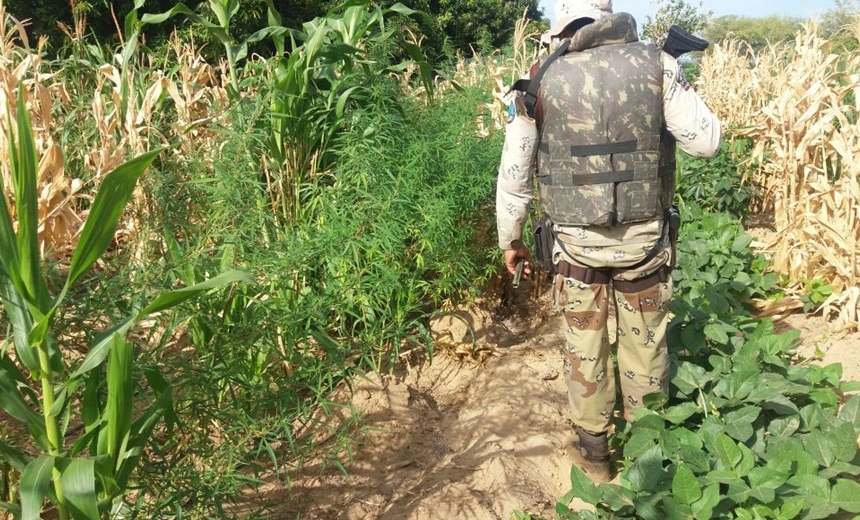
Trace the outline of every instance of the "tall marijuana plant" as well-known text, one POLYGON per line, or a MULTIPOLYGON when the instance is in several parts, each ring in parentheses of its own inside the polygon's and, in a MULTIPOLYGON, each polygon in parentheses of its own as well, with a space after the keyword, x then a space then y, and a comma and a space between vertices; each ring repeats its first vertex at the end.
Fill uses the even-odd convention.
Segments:
MULTIPOLYGON (((0 297, 12 329, 11 344, 0 345, 0 408, 27 429, 31 438, 25 447, 0 441, 0 456, 20 473, 19 503, 0 503, 0 508, 23 520, 40 519, 46 498, 55 505, 59 519, 92 520, 121 515, 125 507, 122 500, 129 486, 130 478, 158 422, 172 411, 170 386, 156 370, 146 373, 147 384, 154 391, 154 401, 140 415, 134 416, 134 354, 132 344, 122 337, 142 318, 170 308, 202 292, 229 283, 250 278, 247 274, 231 271, 203 283, 164 294, 98 336, 83 360, 69 367, 50 325, 72 286, 84 276, 112 243, 119 219, 139 179, 162 150, 149 151, 121 165, 103 179, 73 255, 64 284, 58 294, 52 295, 42 272, 42 261, 37 241, 38 228, 37 183, 38 160, 31 123, 25 103, 23 88, 19 88, 17 103, 17 132, 9 120, 9 166, 18 221, 16 232, 6 195, 0 201, 0 297), (70 436, 69 425, 83 426, 82 435, 70 436)), ((5 194, 1 175, 0 194, 5 194)))

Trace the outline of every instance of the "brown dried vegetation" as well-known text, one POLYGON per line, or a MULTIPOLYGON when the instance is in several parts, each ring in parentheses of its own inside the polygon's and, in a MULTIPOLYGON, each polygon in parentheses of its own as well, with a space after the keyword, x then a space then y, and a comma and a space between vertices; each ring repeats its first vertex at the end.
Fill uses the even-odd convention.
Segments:
MULTIPOLYGON (((703 60, 698 89, 717 113, 732 136, 751 138, 754 147, 748 161, 754 167, 751 181, 761 186, 764 194, 761 211, 771 213, 776 233, 764 249, 774 260, 774 269, 796 284, 812 279, 821 279, 833 285, 834 295, 824 306, 825 312, 839 315, 835 324, 838 330, 857 329, 860 303, 860 183, 860 161, 860 127, 858 123, 860 91, 860 52, 837 54, 810 21, 790 44, 769 47, 757 53, 742 43, 731 41, 715 47, 703 60)), ((854 33, 860 32, 859 17, 855 22, 854 33)))

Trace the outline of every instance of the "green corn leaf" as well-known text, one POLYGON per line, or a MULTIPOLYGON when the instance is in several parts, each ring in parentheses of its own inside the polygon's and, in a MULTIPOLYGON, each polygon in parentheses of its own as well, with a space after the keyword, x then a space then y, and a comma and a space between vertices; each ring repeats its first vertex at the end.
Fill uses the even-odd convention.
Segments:
POLYGON ((0 511, 6 511, 10 513, 15 520, 19 520, 22 514, 21 509, 18 505, 0 501, 0 511))
POLYGON ((166 428, 170 430, 173 419, 173 405, 171 388, 161 375, 149 375, 147 379, 158 395, 154 404, 132 425, 128 445, 121 464, 116 473, 115 479, 121 489, 125 488, 130 477, 138 463, 158 421, 165 417, 167 423, 166 428))
POLYGON ((0 458, 6 461, 19 472, 23 473, 23 472, 30 461, 26 454, 0 440, 0 458))
MULTIPOLYGON (((37 378, 40 370, 37 350, 28 342, 28 335, 32 328, 32 318, 27 308, 27 303, 15 288, 10 278, 5 275, 0 265, 0 299, 3 303, 7 318, 12 325, 14 342, 17 359, 37 378)), ((0 192, 2 192, 2 182, 0 182, 0 192)), ((0 214, 2 214, 2 208, 0 208, 0 214)))
MULTIPOLYGON (((202 25, 208 29, 221 29, 221 26, 213 23, 200 15, 182 3, 177 3, 174 7, 167 11, 162 13, 154 14, 149 13, 145 14, 141 17, 141 22, 145 24, 159 24, 177 15, 181 14, 186 16, 194 22, 202 25)), ((220 32, 223 36, 223 31, 220 32)))
POLYGON ((44 422, 43 418, 29 407, 19 392, 15 381, 12 375, 8 373, 4 367, 0 364, 0 407, 12 417, 25 424, 36 442, 42 447, 48 446, 44 422))
POLYGON ((78 378, 84 374, 100 366, 107 357, 113 344, 113 338, 116 334, 123 336, 127 333, 136 322, 136 318, 127 318, 126 320, 99 335, 94 346, 90 350, 82 363, 70 377, 71 380, 78 378))
POLYGON ((139 319, 151 314, 172 308, 206 291, 217 288, 236 282, 253 282, 254 278, 250 274, 234 270, 230 270, 206 281, 192 286, 164 293, 159 296, 138 314, 139 319))
POLYGON ((22 474, 19 491, 21 499, 22 512, 21 516, 22 520, 39 520, 41 517, 41 510, 50 485, 55 458, 49 455, 44 455, 29 463, 22 474))
POLYGON ((107 449, 117 469, 124 456, 124 448, 128 440, 132 417, 134 388, 132 375, 133 357, 133 346, 115 333, 108 364, 107 380, 108 392, 106 406, 106 414, 105 429, 107 437, 107 449))
POLYGON ((66 285, 66 289, 75 283, 101 256, 113 240, 119 219, 140 178, 163 149, 158 149, 143 154, 123 164, 108 174, 102 181, 81 234, 80 240, 74 252, 66 285))
MULTIPOLYGON (((24 89, 22 84, 18 90, 16 114, 18 147, 17 153, 10 155, 10 169, 14 182, 18 225, 17 242, 18 258, 21 280, 27 291, 26 298, 34 305, 45 313, 49 304, 48 292, 41 274, 41 262, 38 244, 38 202, 37 183, 38 159, 32 127, 24 96, 24 89)), ((14 141, 10 138, 10 146, 14 141)))
POLYGON ((88 458, 77 458, 70 461, 63 461, 60 477, 66 502, 74 520, 99 520, 98 501, 96 489, 95 464, 94 459, 88 458))
MULTIPOLYGON (((274 5, 273 0, 265 0, 267 7, 267 21, 269 27, 282 27, 283 25, 282 18, 278 10, 274 5)), ((283 56, 285 52, 285 40, 284 33, 273 35, 272 38, 276 48, 277 56, 283 56)))

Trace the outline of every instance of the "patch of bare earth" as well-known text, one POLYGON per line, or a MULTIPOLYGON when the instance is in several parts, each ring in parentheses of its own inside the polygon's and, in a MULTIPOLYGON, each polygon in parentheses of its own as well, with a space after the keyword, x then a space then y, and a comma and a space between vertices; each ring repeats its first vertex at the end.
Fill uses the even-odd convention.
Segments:
MULTIPOLYGON (((355 410, 363 415, 363 423, 369 428, 345 475, 334 468, 322 469, 320 464, 310 464, 293 480, 291 491, 275 488, 261 490, 261 499, 277 505, 271 518, 294 519, 508 519, 517 508, 548 515, 554 510, 556 500, 569 490, 570 462, 564 451, 571 439, 567 413, 566 389, 560 375, 562 338, 555 321, 557 317, 541 318, 548 303, 544 300, 513 306, 514 312, 502 317, 483 310, 464 310, 438 318, 432 324, 439 352, 431 364, 425 358, 402 367, 395 375, 357 381, 350 399, 355 410), (473 348, 473 338, 480 355, 488 356, 479 364, 455 354, 473 348)), ((528 294, 517 296, 523 302, 528 294)))

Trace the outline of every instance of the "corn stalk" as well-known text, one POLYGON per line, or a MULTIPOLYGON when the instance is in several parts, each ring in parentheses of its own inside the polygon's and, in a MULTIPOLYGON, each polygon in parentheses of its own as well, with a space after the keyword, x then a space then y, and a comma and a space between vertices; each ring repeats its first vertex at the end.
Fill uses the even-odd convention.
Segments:
POLYGON ((750 162, 756 169, 754 181, 762 186, 765 194, 763 210, 772 212, 777 233, 765 249, 773 256, 774 268, 799 286, 810 280, 821 279, 833 285, 834 295, 825 306, 835 310, 838 302, 842 315, 836 327, 845 330, 857 327, 858 301, 856 296, 860 279, 860 164, 856 159, 860 154, 860 96, 860 52, 834 53, 830 43, 820 35, 815 23, 808 23, 790 45, 771 46, 757 53, 737 42, 718 45, 703 61, 700 89, 711 106, 736 136, 751 138, 753 146, 750 162))
POLYGON ((10 174, 14 193, 14 205, 5 195, 5 183, 0 179, 0 298, 13 331, 14 359, 7 351, 0 352, 0 406, 7 414, 27 428, 38 454, 0 441, 0 456, 20 472, 20 504, 0 503, 0 507, 25 520, 40 519, 46 497, 55 504, 60 519, 98 519, 117 512, 129 487, 130 478, 159 419, 170 413, 172 399, 169 385, 157 374, 149 374, 148 381, 157 396, 152 404, 139 418, 133 418, 133 348, 123 337, 140 319, 170 308, 204 291, 250 277, 242 273, 229 272, 197 285, 164 294, 100 335, 79 366, 68 367, 57 341, 51 333, 53 319, 72 286, 84 276, 112 243, 123 208, 131 197, 138 180, 162 150, 154 150, 129 161, 105 176, 94 200, 68 268, 66 280, 58 294, 51 294, 42 272, 42 259, 38 246, 37 149, 23 89, 19 87, 15 112, 9 111, 6 130, 10 174), (65 439, 72 412, 70 405, 78 388, 82 388, 80 419, 87 432, 70 446, 65 439), (103 403, 100 394, 101 378, 89 376, 96 370, 102 370, 106 363, 107 395, 103 403), (17 213, 17 226, 13 225, 11 208, 17 213), (39 381, 39 388, 30 387, 30 381, 39 381))

